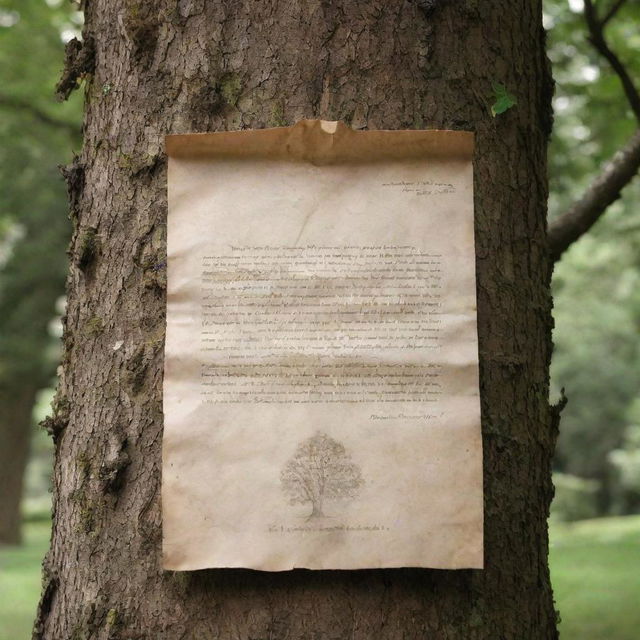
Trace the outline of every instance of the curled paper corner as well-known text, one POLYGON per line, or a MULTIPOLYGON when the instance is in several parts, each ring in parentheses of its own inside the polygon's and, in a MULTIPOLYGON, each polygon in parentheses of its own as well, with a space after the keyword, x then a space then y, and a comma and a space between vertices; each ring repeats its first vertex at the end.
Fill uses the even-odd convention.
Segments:
POLYGON ((339 121, 334 121, 320 120, 320 126, 323 131, 330 134, 334 134, 337 130, 339 125, 339 121))

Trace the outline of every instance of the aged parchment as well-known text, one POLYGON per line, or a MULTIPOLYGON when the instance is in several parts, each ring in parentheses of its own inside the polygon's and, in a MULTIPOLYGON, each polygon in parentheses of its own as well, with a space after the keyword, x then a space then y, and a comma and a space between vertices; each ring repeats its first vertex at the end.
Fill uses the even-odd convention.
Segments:
POLYGON ((167 326, 164 387, 163 504, 164 568, 176 570, 239 567, 276 571, 294 568, 347 569, 393 567, 482 568, 483 505, 473 222, 472 133, 448 131, 353 131, 338 122, 303 121, 290 128, 168 136, 169 179, 167 326))

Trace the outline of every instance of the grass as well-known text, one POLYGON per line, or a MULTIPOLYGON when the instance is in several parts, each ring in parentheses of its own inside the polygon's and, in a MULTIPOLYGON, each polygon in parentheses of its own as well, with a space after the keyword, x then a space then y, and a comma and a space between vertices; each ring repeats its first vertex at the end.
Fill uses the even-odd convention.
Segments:
POLYGON ((49 543, 50 523, 46 520, 27 523, 24 528, 25 543, 20 547, 0 547, 0 640, 26 640, 30 639, 41 587, 41 563, 49 543))
MULTIPOLYGON (((640 515, 584 521, 572 524, 554 524, 551 528, 551 569, 557 607, 560 611, 562 620, 560 626, 561 640, 635 640, 639 637, 640 621, 640 515)), ((20 548, 0 547, 0 640, 28 640, 31 636, 32 625, 40 592, 40 565, 49 541, 49 523, 40 521, 27 523, 25 527, 25 545, 20 548)))
POLYGON ((640 516, 588 520, 570 524, 557 524, 552 527, 550 561, 556 604, 561 616, 560 633, 561 640, 637 640, 640 635, 640 516))

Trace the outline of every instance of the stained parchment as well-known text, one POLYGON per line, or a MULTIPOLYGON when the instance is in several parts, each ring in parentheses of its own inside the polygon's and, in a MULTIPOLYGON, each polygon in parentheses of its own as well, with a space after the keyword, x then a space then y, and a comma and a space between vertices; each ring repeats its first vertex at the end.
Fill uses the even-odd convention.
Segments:
POLYGON ((472 133, 454 131, 353 131, 338 122, 303 121, 290 128, 168 136, 169 176, 167 331, 165 353, 163 467, 163 567, 175 570, 238 567, 275 571, 295 568, 344 569, 395 567, 482 568, 483 505, 473 222, 472 133))

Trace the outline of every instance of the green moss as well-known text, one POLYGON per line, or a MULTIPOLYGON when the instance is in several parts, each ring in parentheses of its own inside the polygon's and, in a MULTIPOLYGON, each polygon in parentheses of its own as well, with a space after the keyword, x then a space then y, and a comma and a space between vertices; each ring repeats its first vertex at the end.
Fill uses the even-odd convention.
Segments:
POLYGON ((76 623, 72 630, 72 634, 70 640, 88 640, 89 636, 82 623, 76 623))
POLYGON ((139 347, 129 361, 127 367, 127 380, 134 393, 138 393, 143 388, 148 366, 145 356, 145 347, 139 347))
POLYGON ((91 456, 86 452, 81 452, 74 458, 79 472, 79 486, 73 490, 70 496, 70 500, 77 505, 78 511, 78 518, 76 522, 75 529, 78 533, 82 533, 90 535, 96 535, 97 520, 103 508, 100 502, 90 497, 90 482, 92 478, 92 469, 91 456))
POLYGON ((284 110, 283 105, 279 103, 272 105, 270 117, 269 121, 270 125, 275 127, 288 126, 284 116, 284 110))
POLYGON ((166 260, 157 253, 148 255, 142 260, 141 265, 144 271, 142 283, 145 288, 155 290, 160 292, 165 290, 167 282, 166 277, 166 260))
POLYGON ((145 341, 145 345, 150 352, 155 355, 161 351, 164 345, 164 339, 165 333, 163 325, 159 330, 157 330, 145 341))
POLYGON ((62 395, 58 392, 54 398, 52 405, 52 415, 45 418, 39 425, 46 430, 49 435, 56 441, 69 422, 70 416, 70 404, 66 396, 62 395))
POLYGON ((73 491, 70 496, 71 500, 78 505, 78 518, 75 525, 75 532, 90 535, 97 535, 96 529, 98 516, 101 510, 101 506, 96 502, 91 501, 88 496, 83 479, 83 486, 73 491))
POLYGON ((146 272, 143 277, 143 284, 144 288, 154 290, 160 292, 165 290, 167 285, 166 273, 158 272, 146 272))
POLYGON ((234 73, 227 73, 220 79, 219 88, 220 93, 225 103, 232 106, 235 106, 241 93, 241 81, 239 75, 234 73))
POLYGON ((70 403, 66 395, 61 394, 57 392, 52 403, 52 407, 53 413, 57 416, 68 418, 70 411, 70 403))
POLYGON ((146 153, 135 155, 119 152, 117 163, 119 167, 131 173, 131 175, 137 175, 144 171, 152 168, 156 163, 158 159, 158 155, 153 155, 146 153))
POLYGON ((89 534, 93 532, 95 527, 95 510, 90 506, 82 506, 79 513, 78 530, 84 533, 89 534))
POLYGON ((141 2, 133 2, 128 4, 126 8, 126 21, 138 21, 141 17, 141 2))
POLYGON ((107 611, 106 617, 106 625, 110 627, 115 627, 118 625, 119 619, 118 613, 116 609, 112 608, 107 611))
POLYGON ((85 324, 85 334, 94 337, 96 337, 102 334, 104 330, 104 323, 102 319, 98 316, 93 316, 87 320, 85 324))
POLYGON ((148 59, 152 56, 157 38, 160 25, 158 14, 153 12, 152 8, 146 6, 141 2, 134 2, 126 6, 124 18, 124 26, 134 44, 133 53, 136 58, 144 58, 148 59))
POLYGON ((76 455, 76 463, 79 470, 80 470, 82 483, 89 478, 91 473, 91 463, 88 455, 84 452, 76 455))
POLYGON ((84 270, 92 263, 93 263, 99 252, 99 239, 96 227, 88 227, 84 232, 78 244, 77 261, 77 265, 84 270))

